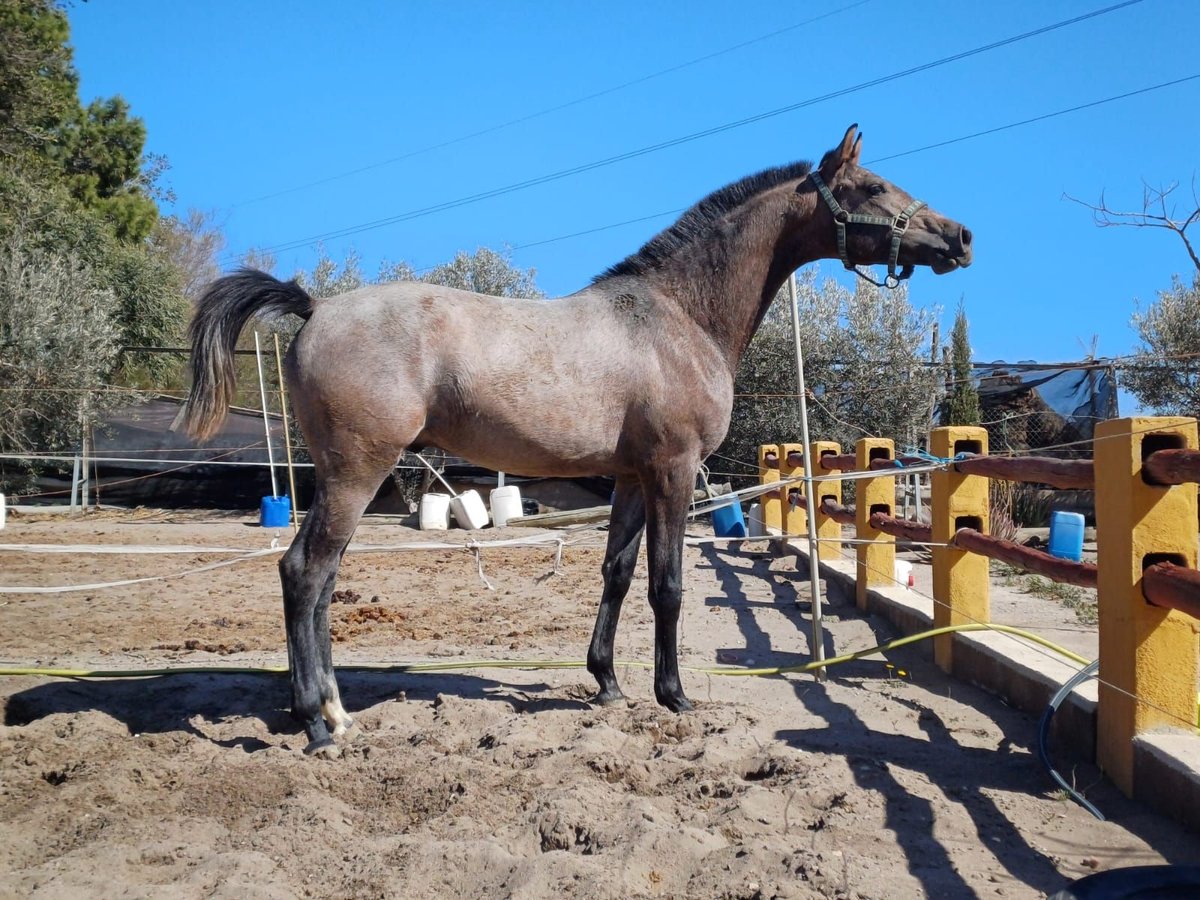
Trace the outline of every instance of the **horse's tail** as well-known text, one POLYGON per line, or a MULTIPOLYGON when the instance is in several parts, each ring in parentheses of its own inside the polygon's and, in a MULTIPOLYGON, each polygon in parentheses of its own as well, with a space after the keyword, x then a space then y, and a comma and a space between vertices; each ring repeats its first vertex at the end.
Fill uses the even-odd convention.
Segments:
POLYGON ((199 300, 188 330, 188 338, 191 344, 191 385, 188 396, 171 428, 184 430, 199 441, 211 438, 223 423, 235 394, 235 350, 238 336, 249 319, 258 314, 270 316, 290 313, 308 319, 313 309, 313 298, 295 281, 283 282, 261 271, 243 268, 214 282, 199 300))

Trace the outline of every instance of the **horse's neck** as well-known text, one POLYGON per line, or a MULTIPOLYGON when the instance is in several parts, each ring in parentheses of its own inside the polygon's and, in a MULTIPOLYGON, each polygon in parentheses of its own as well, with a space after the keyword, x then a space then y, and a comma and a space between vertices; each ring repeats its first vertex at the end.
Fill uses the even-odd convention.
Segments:
POLYGON ((728 216, 728 227, 698 240, 665 273, 672 283, 668 289, 687 313, 713 338, 724 354, 733 373, 773 299, 790 273, 829 252, 812 229, 815 198, 795 195, 795 181, 762 195, 728 216))

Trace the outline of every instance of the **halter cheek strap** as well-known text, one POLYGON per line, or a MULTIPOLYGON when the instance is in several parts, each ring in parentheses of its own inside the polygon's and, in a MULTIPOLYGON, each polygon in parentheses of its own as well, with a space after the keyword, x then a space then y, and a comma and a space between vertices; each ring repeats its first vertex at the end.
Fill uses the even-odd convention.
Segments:
POLYGON ((809 172, 809 177, 832 213, 837 230, 837 241, 839 256, 846 269, 853 271, 861 278, 881 287, 896 288, 901 281, 911 276, 914 267, 908 266, 897 272, 899 250, 902 238, 907 229, 914 214, 926 205, 923 201, 915 200, 903 211, 891 217, 872 216, 858 213, 850 213, 839 204, 826 184, 816 171, 809 172), (848 258, 846 224, 876 225, 890 228, 892 236, 887 277, 879 283, 862 271, 848 258))

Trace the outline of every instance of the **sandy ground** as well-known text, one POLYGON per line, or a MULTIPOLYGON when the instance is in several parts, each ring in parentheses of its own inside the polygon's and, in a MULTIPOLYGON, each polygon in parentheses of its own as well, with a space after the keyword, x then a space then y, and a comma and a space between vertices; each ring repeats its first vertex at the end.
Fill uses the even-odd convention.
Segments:
MULTIPOLYGON (((629 707, 593 709, 586 670, 474 668, 439 673, 341 672, 342 695, 357 721, 339 761, 309 759, 289 714, 286 678, 265 674, 197 674, 100 681, 0 676, 0 897, 823 897, 872 898, 1040 897, 1095 869, 1195 860, 1196 839, 1121 797, 1087 765, 1070 771, 1112 821, 1101 823, 1054 792, 1031 750, 1035 722, 977 690, 946 680, 918 651, 833 668, 825 684, 808 677, 731 678, 686 671, 685 684, 697 711, 676 717, 654 705, 649 671, 631 666, 622 671, 629 707)), ((484 587, 473 554, 461 549, 349 554, 332 615, 338 663, 584 658, 598 594, 602 534, 573 535, 555 575, 555 545, 482 550, 484 587)), ((57 594, 0 594, 0 660, 19 665, 136 668, 188 665, 251 666, 286 662, 275 555, 182 577, 57 594)), ((809 659, 808 599, 788 560, 708 545, 688 548, 681 656, 687 665, 788 665, 809 659)), ((79 517, 11 516, 0 543, 186 545, 196 548, 266 548, 271 537, 252 518, 139 511, 79 517)), ((165 555, 0 553, 0 585, 89 584, 178 573, 230 558, 213 549, 165 555)), ((827 609, 827 655, 868 647, 893 636, 885 624, 836 605, 827 609)), ((619 658, 649 661, 652 637, 643 560, 618 635, 619 658)), ((392 523, 374 521, 360 528, 357 541, 383 545, 430 538, 392 523)), ((533 533, 508 529, 476 534, 480 540, 533 533)))

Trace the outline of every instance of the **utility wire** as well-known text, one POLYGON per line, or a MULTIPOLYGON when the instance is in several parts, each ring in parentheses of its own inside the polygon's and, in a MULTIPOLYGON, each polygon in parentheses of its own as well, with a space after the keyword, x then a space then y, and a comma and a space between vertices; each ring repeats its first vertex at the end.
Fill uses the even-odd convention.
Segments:
POLYGON ((757 44, 867 4, 873 0, 858 1, 805 20, 669 67, 514 119, 389 158, 292 187, 282 189, 233 204, 234 209, 297 192, 384 167, 424 154, 449 147, 567 109, 636 86, 757 44))
POLYGON ((864 90, 981 54, 1145 2, 1145 0, 1125 0, 1119 3, 929 62, 761 113, 640 148, 511 184, 383 218, 261 248, 260 252, 286 252, 315 242, 340 238, 423 217, 562 179, 709 137, 864 90))
MULTIPOLYGON (((865 165, 871 165, 966 141, 1073 113, 1200 79, 1200 73, 1158 84, 1021 120, 870 160, 865 165)), ((546 245, 671 215, 682 213, 686 206, 554 237, 513 245, 508 249, 517 250, 546 245)), ((414 270, 419 273, 431 270, 434 266, 428 266, 414 270)), ((1021 366, 1030 367, 1013 363, 1013 367, 1021 366)), ((941 362, 934 364, 924 364, 941 366, 941 362)))

